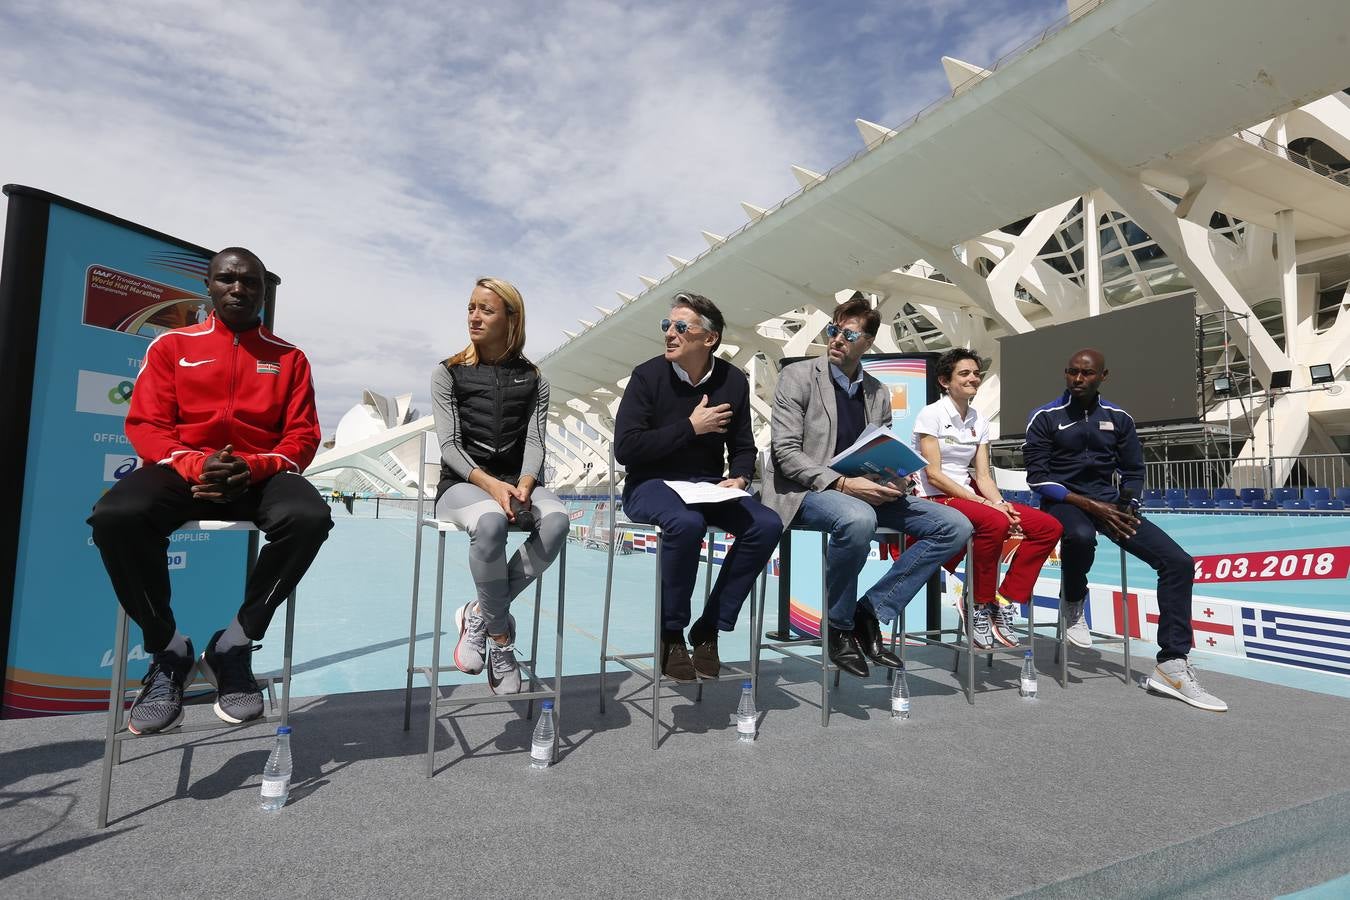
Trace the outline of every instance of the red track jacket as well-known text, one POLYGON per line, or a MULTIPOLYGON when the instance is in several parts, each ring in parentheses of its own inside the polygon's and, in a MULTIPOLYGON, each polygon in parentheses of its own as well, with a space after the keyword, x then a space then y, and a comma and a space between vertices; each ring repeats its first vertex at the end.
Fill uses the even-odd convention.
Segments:
POLYGON ((273 336, 262 324, 243 333, 232 332, 212 314, 204 323, 166 332, 151 342, 132 393, 125 430, 136 451, 146 462, 170 466, 190 483, 198 483, 205 458, 229 443, 248 465, 253 482, 260 482, 286 469, 300 474, 313 459, 321 439, 309 363, 301 350, 273 336))

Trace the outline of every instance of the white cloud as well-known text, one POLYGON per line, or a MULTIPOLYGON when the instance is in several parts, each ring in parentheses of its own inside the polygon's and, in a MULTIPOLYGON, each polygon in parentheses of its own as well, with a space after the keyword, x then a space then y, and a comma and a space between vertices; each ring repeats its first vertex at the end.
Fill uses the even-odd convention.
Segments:
MULTIPOLYGON (((207 246, 252 246, 282 278, 277 328, 312 356, 326 428, 367 388, 389 393, 412 389, 422 404, 433 362, 465 343, 462 309, 474 277, 490 273, 519 283, 530 307, 531 353, 541 357, 576 320, 614 302, 614 289, 638 291, 637 274, 667 271, 664 253, 693 257, 703 246, 697 230, 730 231, 742 222, 738 200, 769 206, 795 189, 789 164, 825 168, 856 147, 850 103, 869 94, 895 95, 871 82, 876 71, 850 69, 829 44, 812 45, 807 11, 780 4, 399 4, 334 9, 323 4, 142 2, 16 4, 0 12, 0 118, 7 136, 0 150, 0 179, 43 188, 207 246)), ((851 21, 844 36, 879 55, 890 41, 885 11, 851 21)), ((926 101, 941 91, 936 52, 920 63, 926 101)), ((886 77, 916 78, 896 62, 886 77)), ((945 17, 981 6, 972 0, 945 17)))

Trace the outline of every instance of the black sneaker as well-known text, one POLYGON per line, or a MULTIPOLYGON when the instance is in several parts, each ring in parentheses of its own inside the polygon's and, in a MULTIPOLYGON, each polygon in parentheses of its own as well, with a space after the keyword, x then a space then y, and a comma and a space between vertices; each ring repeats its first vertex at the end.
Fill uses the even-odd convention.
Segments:
POLYGON ((213 708, 219 719, 232 724, 239 724, 260 717, 263 713, 263 701, 260 688, 251 671, 251 654, 262 645, 245 644, 220 653, 215 649, 217 641, 223 633, 223 629, 212 636, 200 658, 200 672, 217 690, 217 699, 213 708))
POLYGON ((127 730, 136 735, 156 733, 177 727, 184 717, 182 698, 184 688, 195 665, 192 645, 188 639, 186 656, 180 656, 166 650, 154 653, 152 664, 142 680, 142 687, 131 707, 127 730))

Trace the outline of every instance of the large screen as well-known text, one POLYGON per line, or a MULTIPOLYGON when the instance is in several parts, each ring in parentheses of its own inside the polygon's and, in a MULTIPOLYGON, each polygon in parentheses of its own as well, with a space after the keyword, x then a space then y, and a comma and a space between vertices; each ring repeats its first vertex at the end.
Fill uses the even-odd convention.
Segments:
POLYGON ((1103 397, 1126 410, 1138 426, 1197 422, 1195 309, 1193 296, 1189 295, 1150 303, 1027 333, 1000 338, 1000 438, 1023 437, 1030 412, 1061 395, 1065 387, 1063 370, 1073 352, 1092 347, 1104 353, 1109 374, 1100 391, 1103 397))

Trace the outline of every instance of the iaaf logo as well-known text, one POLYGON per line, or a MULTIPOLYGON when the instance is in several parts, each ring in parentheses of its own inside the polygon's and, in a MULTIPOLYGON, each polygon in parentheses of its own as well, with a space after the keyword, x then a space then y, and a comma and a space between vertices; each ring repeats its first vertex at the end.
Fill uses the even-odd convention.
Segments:
MULTIPOLYGON (((127 657, 127 662, 133 662, 143 660, 150 658, 148 654, 144 651, 143 645, 138 643, 129 650, 127 657)), ((106 649, 100 663, 100 667, 106 668, 112 666, 113 660, 113 649, 106 649)))
POLYGON ((103 475, 103 482, 115 482, 125 477, 140 467, 139 457, 122 454, 106 454, 104 458, 103 475))

